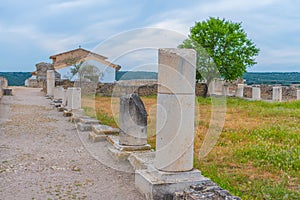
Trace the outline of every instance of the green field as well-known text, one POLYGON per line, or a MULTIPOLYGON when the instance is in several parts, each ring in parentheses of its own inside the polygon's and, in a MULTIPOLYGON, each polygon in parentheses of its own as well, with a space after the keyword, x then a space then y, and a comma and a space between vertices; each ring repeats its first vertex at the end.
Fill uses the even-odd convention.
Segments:
MULTIPOLYGON (((245 199, 298 199, 300 192, 300 105, 300 101, 281 103, 271 103, 259 101, 250 101, 234 98, 227 98, 227 104, 226 121, 218 142, 210 153, 205 158, 199 159, 197 155, 201 146, 209 126, 211 111, 211 98, 197 98, 200 108, 200 118, 197 119, 199 127, 195 133, 195 157, 194 166, 200 170, 205 175, 233 194, 245 199)), ((104 123, 113 126, 117 126, 110 108, 111 102, 111 98, 107 97, 96 97, 96 116, 104 123)), ((142 97, 144 103, 149 115, 148 125, 148 141, 155 150, 155 113, 149 109, 156 105, 156 97, 142 97)), ((88 100, 84 103, 85 111, 91 111, 88 100)), ((115 105, 118 103, 113 101, 115 105)))

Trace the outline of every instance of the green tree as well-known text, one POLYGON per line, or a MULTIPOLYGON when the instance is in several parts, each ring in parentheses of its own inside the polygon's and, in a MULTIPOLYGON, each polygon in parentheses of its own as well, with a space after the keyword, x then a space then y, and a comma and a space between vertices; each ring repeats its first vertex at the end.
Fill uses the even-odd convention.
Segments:
POLYGON ((247 36, 240 23, 235 23, 224 19, 214 18, 210 17, 208 20, 201 22, 196 22, 195 26, 191 27, 189 38, 182 43, 178 48, 194 48, 197 52, 197 68, 196 77, 197 81, 205 80, 207 85, 209 85, 213 79, 220 76, 227 81, 232 81, 243 76, 247 68, 256 64, 255 59, 259 52, 259 50, 256 46, 247 36))

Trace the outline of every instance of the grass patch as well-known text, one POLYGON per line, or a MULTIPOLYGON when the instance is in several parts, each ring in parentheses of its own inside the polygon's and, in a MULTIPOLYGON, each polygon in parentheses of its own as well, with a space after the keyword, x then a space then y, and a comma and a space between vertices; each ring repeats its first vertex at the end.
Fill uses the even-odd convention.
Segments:
MULTIPOLYGON (((200 115, 199 119, 195 119, 197 126, 195 134, 195 157, 194 166, 200 170, 205 175, 233 194, 239 196, 243 199, 298 199, 300 192, 300 124, 300 101, 277 103, 271 103, 260 101, 249 101, 237 98, 228 98, 226 104, 226 121, 218 142, 210 153, 204 158, 198 158, 198 153, 209 126, 212 113, 212 102, 222 101, 222 99, 214 98, 197 98, 198 108, 200 115)), ((104 124, 116 127, 118 118, 118 98, 102 97, 96 97, 94 102, 97 118, 104 124)), ((148 142, 155 150, 156 108, 156 96, 142 97, 144 103, 148 114, 148 142)), ((90 99, 87 104, 91 103, 90 99)))

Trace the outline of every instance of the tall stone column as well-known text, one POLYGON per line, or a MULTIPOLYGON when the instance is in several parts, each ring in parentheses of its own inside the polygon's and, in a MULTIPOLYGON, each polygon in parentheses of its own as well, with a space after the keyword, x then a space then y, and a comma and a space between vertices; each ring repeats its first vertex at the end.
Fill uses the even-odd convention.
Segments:
POLYGON ((282 87, 273 87, 273 89, 272 100, 277 102, 281 102, 282 100, 282 87))
POLYGON ((261 91, 260 87, 252 87, 252 99, 255 100, 261 100, 261 91))
POLYGON ((76 110, 82 109, 81 108, 81 88, 75 87, 69 87, 67 90, 67 109, 76 110))
POLYGON ((52 96, 54 95, 55 81, 55 71, 53 70, 47 70, 47 94, 48 96, 52 96))
POLYGON ((237 87, 236 93, 236 97, 243 98, 244 96, 244 84, 238 84, 237 87))
POLYGON ((158 85, 157 110, 156 145, 156 152, 154 166, 159 170, 167 172, 181 172, 188 171, 193 169, 193 155, 194 133, 195 86, 195 76, 196 72, 195 68, 196 64, 196 52, 191 49, 159 49, 158 85))

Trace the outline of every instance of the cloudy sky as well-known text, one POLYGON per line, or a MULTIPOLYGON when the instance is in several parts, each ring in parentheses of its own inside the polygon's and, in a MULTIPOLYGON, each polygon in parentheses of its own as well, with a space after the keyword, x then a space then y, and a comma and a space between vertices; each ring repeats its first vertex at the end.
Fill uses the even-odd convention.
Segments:
POLYGON ((194 25, 195 21, 202 21, 212 17, 220 17, 236 22, 240 22, 248 35, 261 50, 260 54, 257 60, 258 64, 248 70, 251 71, 300 71, 300 1, 296 0, 193 0, 186 1, 180 0, 120 0, 116 1, 108 0, 26 0, 5 0, 0 2, 0 41, 1 47, 0 71, 34 71, 36 62, 51 62, 48 56, 76 48, 80 45, 89 50, 93 50, 106 56, 111 60, 116 60, 118 64, 125 65, 125 69, 129 69, 134 63, 126 62, 129 58, 150 56, 149 48, 177 46, 189 33, 189 28, 194 25), (146 49, 142 56, 138 49, 146 49), (126 51, 131 52, 129 56, 124 56, 126 51), (158 32, 150 28, 160 28, 158 32), (120 51, 112 53, 116 48, 120 51))

